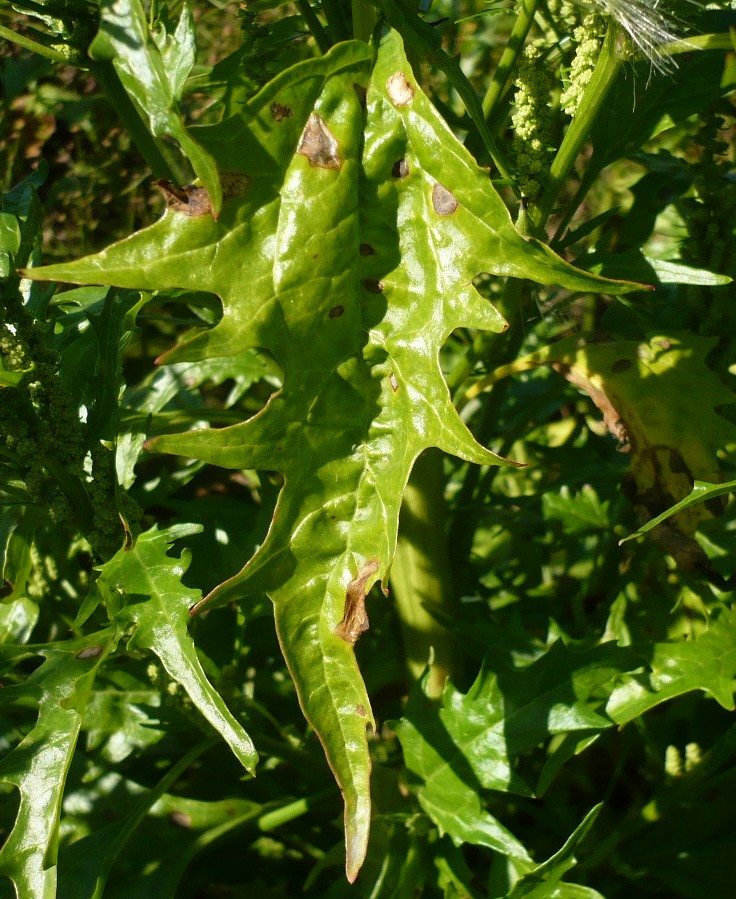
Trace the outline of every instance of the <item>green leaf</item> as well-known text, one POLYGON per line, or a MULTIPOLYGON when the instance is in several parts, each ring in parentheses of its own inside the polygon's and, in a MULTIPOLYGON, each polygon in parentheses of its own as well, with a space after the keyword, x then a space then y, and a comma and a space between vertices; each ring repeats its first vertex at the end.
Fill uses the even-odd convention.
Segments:
POLYGON ((182 122, 178 105, 184 82, 194 63, 195 53, 192 14, 187 2, 183 4, 180 20, 173 35, 166 34, 162 25, 157 32, 150 33, 142 3, 138 0, 100 0, 100 29, 88 51, 94 60, 112 63, 123 86, 147 118, 151 132, 156 137, 168 136, 174 138, 190 161, 209 196, 214 213, 218 214, 222 201, 222 189, 216 164, 213 158, 190 134, 182 122))
POLYGON ((688 496, 645 524, 636 531, 619 541, 619 545, 645 534, 670 517, 697 504, 729 494, 736 490, 736 480, 720 484, 714 484, 703 481, 695 480, 692 492, 688 496))
POLYGON ((470 691, 464 696, 448 683, 443 696, 441 709, 435 707, 417 686, 412 693, 403 718, 393 725, 401 742, 407 766, 425 781, 418 794, 420 803, 432 820, 455 841, 483 844, 515 859, 529 861, 526 851, 482 806, 479 793, 486 788, 530 796, 533 792, 516 771, 515 760, 554 734, 599 731, 611 727, 611 720, 595 710, 606 700, 606 688, 618 674, 631 668, 639 656, 632 651, 608 643, 586 652, 572 652, 559 641, 543 656, 525 669, 494 672, 484 666, 470 691))
POLYGON ((591 899, 600 896, 594 890, 560 883, 561 879, 567 871, 577 864, 575 853, 583 839, 587 836, 603 806, 602 803, 590 810, 561 849, 546 861, 536 866, 522 876, 507 895, 507 899, 572 899, 576 897, 591 899))
POLYGON ((681 284, 701 286, 723 286, 732 283, 733 279, 726 275, 691 267, 677 260, 663 260, 645 255, 639 248, 620 253, 597 252, 583 257, 579 260, 587 270, 613 278, 626 277, 630 279, 651 284, 681 284))
MULTIPOLYGON (((113 865, 155 804, 159 804, 159 818, 166 804, 173 804, 182 815, 181 805, 187 806, 187 800, 179 798, 172 803, 163 803, 165 793, 205 750, 212 746, 209 740, 192 748, 181 760, 169 768, 153 789, 144 791, 127 814, 108 826, 88 834, 60 851, 59 899, 98 899, 102 896, 113 865)), ((201 836, 202 822, 198 819, 196 830, 187 841, 190 845, 185 852, 181 834, 174 834, 175 849, 174 858, 162 859, 163 841, 159 838, 156 843, 159 864, 157 868, 159 877, 165 872, 169 890, 156 893, 151 892, 150 878, 146 878, 146 895, 173 896, 173 888, 202 841, 201 836), (171 878, 172 867, 179 877, 171 878)), ((229 826, 235 826, 242 821, 242 815, 235 815, 239 805, 245 806, 250 816, 261 807, 252 803, 232 801, 228 803, 197 803, 211 812, 210 806, 229 805, 229 826)), ((210 814, 208 823, 211 827, 214 819, 220 824, 215 815, 210 814)), ((129 784, 127 792, 134 793, 137 785, 129 784)), ((191 830, 192 817, 191 812, 187 818, 191 830)), ((117 785, 117 777, 108 779, 117 785)), ((136 894, 143 896, 139 889, 136 894)))
POLYGON ((101 570, 98 584, 108 602, 108 607, 113 608, 123 600, 125 604, 115 617, 122 626, 135 628, 127 646, 130 651, 143 650, 155 653, 170 676, 184 688, 195 707, 228 744, 235 755, 247 770, 252 773, 257 762, 257 754, 250 738, 206 677, 187 627, 190 609, 200 597, 200 592, 183 587, 181 580, 189 565, 188 552, 178 559, 168 556, 167 551, 172 541, 199 529, 188 526, 180 526, 163 531, 154 528, 140 535, 132 548, 120 550, 101 570))
POLYGON ((117 642, 117 629, 110 628, 84 638, 19 650, 12 647, 3 648, 0 657, 7 659, 36 652, 45 660, 20 686, 7 686, 2 692, 2 702, 8 703, 33 697, 38 707, 38 719, 28 734, 0 763, 0 783, 16 787, 20 795, 20 803, 14 826, 0 852, 0 875, 9 877, 15 885, 18 896, 52 899, 56 896, 58 830, 63 792, 85 709, 99 665, 117 642))
POLYGON ((600 500, 595 490, 587 484, 575 495, 571 495, 568 485, 563 485, 558 493, 548 492, 542 496, 542 505, 545 518, 561 521, 563 530, 567 534, 580 534, 598 530, 610 529, 609 502, 600 500))
POLYGON ((70 264, 48 267, 40 277, 152 289, 175 288, 214 292, 223 300, 220 324, 173 350, 166 361, 195 361, 205 357, 234 355, 254 346, 268 349, 282 369, 285 384, 259 415, 230 428, 161 437, 152 443, 155 449, 188 455, 223 467, 279 470, 286 480, 268 537, 250 563, 205 600, 214 606, 262 590, 273 599, 279 639, 305 713, 321 739, 345 798, 348 877, 354 880, 364 856, 370 818, 369 761, 365 728, 373 720, 348 631, 337 632, 346 609, 359 613, 364 593, 388 572, 395 549, 400 500, 415 458, 432 445, 472 462, 495 465, 505 461, 477 444, 454 410, 437 358, 451 331, 463 326, 500 332, 506 323, 471 284, 480 271, 559 284, 574 290, 625 292, 634 285, 607 281, 572 268, 542 244, 519 236, 486 174, 456 140, 413 78, 397 33, 388 34, 375 60, 367 44, 341 43, 324 56, 292 67, 266 86, 237 117, 197 131, 200 141, 232 176, 232 192, 218 220, 190 209, 169 209, 159 223, 97 255, 70 264))
POLYGON ((725 709, 734 710, 734 678, 736 674, 736 611, 724 610, 711 623, 707 631, 694 640, 653 644, 648 654, 648 672, 628 676, 614 690, 606 707, 606 713, 619 724, 624 724, 665 701, 693 690, 702 690, 710 694, 725 709))

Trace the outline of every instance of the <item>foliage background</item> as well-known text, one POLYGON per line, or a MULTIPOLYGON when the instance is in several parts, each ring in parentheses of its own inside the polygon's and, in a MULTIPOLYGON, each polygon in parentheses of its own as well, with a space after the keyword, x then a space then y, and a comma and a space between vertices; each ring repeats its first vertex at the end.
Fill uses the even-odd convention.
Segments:
MULTIPOLYGON (((218 896, 310 894, 384 896, 726 896, 733 881, 734 676, 733 525, 728 495, 695 506, 658 533, 619 545, 640 524, 689 494, 694 482, 733 481, 733 209, 733 54, 721 49, 678 56, 678 68, 662 73, 641 62, 624 66, 598 118, 587 121, 587 145, 566 181, 547 234, 557 252, 587 271, 657 286, 618 298, 479 275, 476 287, 499 307, 512 327, 498 335, 456 326, 439 357, 456 407, 479 442, 527 467, 482 466, 430 451, 421 457, 408 488, 388 600, 376 586, 367 600, 371 626, 354 647, 378 728, 369 737, 374 811, 368 857, 354 887, 345 882, 341 798, 316 736, 305 722, 275 633, 271 603, 260 593, 190 619, 188 607, 239 570, 266 535, 281 484, 279 474, 238 465, 234 471, 148 451, 144 438, 244 421, 281 387, 282 369, 267 352, 154 364, 190 328, 214 325, 222 311, 211 293, 77 287, 71 276, 55 289, 15 277, 14 268, 86 257, 156 221, 166 206, 145 162, 84 54, 95 32, 95 10, 86 9, 85 34, 58 31, 69 24, 48 4, 42 45, 66 48, 71 66, 6 44, 2 130, 5 320, 22 342, 4 351, 2 401, 3 729, 0 896, 218 896), (431 675, 418 683, 430 646, 453 680, 438 700, 431 675), (611 408, 625 421, 626 440, 615 440, 601 419, 611 408), (88 499, 73 505, 77 481, 88 499)), ((300 5, 196 3, 197 56, 177 108, 186 123, 210 124, 239 111, 266 80, 316 52, 300 5)), ((483 97, 517 19, 509 7, 439 2, 424 12, 450 55, 460 52, 470 84, 483 97)), ((491 162, 447 69, 406 24, 403 35, 419 84, 482 165, 491 162)), ((555 81, 547 142, 557 149, 571 121, 559 111, 559 94, 572 64, 574 41, 553 41, 538 27, 555 81)), ((492 119, 494 136, 522 181, 513 91, 506 89, 492 119)), ((4 6, 4 22, 22 36, 39 23, 39 6, 4 6)), ((693 29, 726 36, 733 16, 713 9, 693 29)), ((341 39, 339 5, 315 8, 329 38, 341 39)), ((172 31, 181 7, 156 4, 148 15, 172 31)), ((509 184, 498 188, 515 213, 520 206, 509 184)))

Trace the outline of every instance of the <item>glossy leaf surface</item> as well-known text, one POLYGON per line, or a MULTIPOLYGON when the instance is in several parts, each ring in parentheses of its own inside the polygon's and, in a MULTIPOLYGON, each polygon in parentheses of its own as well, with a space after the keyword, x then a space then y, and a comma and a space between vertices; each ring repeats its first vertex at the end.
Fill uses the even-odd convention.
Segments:
POLYGON ((513 858, 530 861, 524 850, 505 830, 483 807, 478 792, 485 788, 531 796, 532 789, 515 770, 515 760, 554 734, 600 731, 612 723, 601 711, 601 690, 630 665, 636 654, 609 644, 584 654, 571 652, 561 643, 555 643, 546 655, 524 670, 494 672, 484 667, 470 691, 464 695, 448 683, 439 710, 415 687, 403 718, 395 724, 408 767, 425 781, 419 792, 420 803, 437 825, 457 842, 470 842, 488 846, 513 858))
POLYGON ((370 815, 366 727, 373 720, 350 640, 335 633, 350 602, 359 605, 374 581, 385 579, 395 550, 399 503, 415 458, 432 445, 472 462, 490 465, 504 461, 476 443, 454 410, 437 360, 440 348, 454 328, 464 327, 500 331, 506 326, 494 308, 476 292, 471 280, 480 272, 560 284, 572 289, 623 293, 633 285, 607 281, 574 269, 541 244, 521 238, 485 174, 456 140, 415 81, 396 33, 383 41, 376 60, 367 44, 339 44, 323 57, 297 65, 274 80, 239 115, 219 125, 198 129, 196 136, 226 174, 226 198, 218 221, 192 206, 169 210, 157 224, 97 255, 66 265, 51 266, 33 275, 81 283, 104 283, 148 289, 177 288, 211 291, 223 300, 223 317, 217 326, 181 345, 166 357, 171 362, 234 355, 254 346, 268 349, 283 370, 284 386, 258 415, 237 426, 159 438, 154 448, 198 458, 223 467, 279 470, 286 480, 268 537, 250 563, 205 600, 213 605, 265 590, 274 602, 279 639, 306 715, 319 735, 344 794, 348 877, 354 879, 364 856, 370 815))
POLYGON ((189 620, 189 610, 199 597, 199 592, 183 587, 181 579, 189 564, 188 554, 183 552, 181 558, 173 558, 166 553, 173 539, 193 532, 192 527, 183 526, 163 531, 153 529, 140 535, 131 549, 119 551, 104 567, 98 583, 110 609, 122 605, 115 618, 124 626, 135 628, 128 644, 128 650, 149 650, 157 655, 170 677, 184 688, 195 707, 228 744, 236 756, 246 769, 253 773, 257 760, 257 754, 250 738, 206 677, 187 627, 189 620))
POLYGON ((0 850, 0 873, 13 881, 18 895, 50 899, 56 897, 58 829, 64 786, 75 749, 84 713, 100 664, 117 643, 117 629, 111 628, 81 639, 24 649, 7 647, 2 655, 4 664, 36 654, 44 658, 43 663, 19 686, 8 686, 2 692, 2 704, 24 702, 31 695, 39 708, 36 723, 25 737, 0 763, 0 783, 17 788, 20 799, 15 825, 0 850))

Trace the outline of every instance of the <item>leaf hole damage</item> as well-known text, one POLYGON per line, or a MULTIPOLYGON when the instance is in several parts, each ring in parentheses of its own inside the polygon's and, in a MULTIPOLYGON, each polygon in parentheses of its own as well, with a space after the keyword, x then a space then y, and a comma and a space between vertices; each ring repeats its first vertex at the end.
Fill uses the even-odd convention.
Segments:
POLYGON ((453 194, 438 181, 434 186, 432 193, 432 204, 436 213, 441 216, 447 216, 451 215, 457 210, 459 203, 453 194))
POLYGON ((396 72, 387 79, 386 89, 391 100, 396 106, 405 106, 412 102, 415 93, 414 89, 403 72, 396 72))
POLYGON ((368 292, 378 294, 383 292, 384 286, 383 282, 376 279, 364 279, 363 284, 365 288, 368 292))
POLYGON ((344 306, 338 305, 329 310, 328 317, 332 319, 341 317, 344 313, 344 306))
POLYGON ((370 244, 366 243, 361 243, 359 249, 360 255, 363 257, 370 256, 375 254, 375 250, 370 244))
POLYGON ((401 179, 406 178, 409 174, 409 166, 407 160, 402 158, 402 159, 396 161, 392 168, 392 176, 397 179, 401 179))
POLYGON ((343 618, 335 629, 335 634, 341 639, 353 645, 357 640, 369 627, 369 622, 365 606, 367 580, 378 571, 380 564, 378 559, 371 559, 364 564, 358 572, 355 578, 348 584, 343 618))
POLYGON ((309 118, 303 132, 297 149, 297 153, 306 157, 312 167, 331 169, 339 169, 343 163, 338 154, 338 143, 323 120, 319 115, 312 113, 309 118))
POLYGON ((280 122, 287 118, 292 117, 293 113, 290 107, 277 102, 273 102, 270 107, 270 109, 272 116, 276 122, 280 122))
POLYGON ((399 388, 398 381, 394 372, 392 371, 390 375, 389 380, 391 387, 394 392, 398 392, 399 388))
POLYGON ((100 646, 90 646, 85 648, 76 654, 76 659, 83 660, 94 658, 98 657, 103 652, 103 648, 100 646))

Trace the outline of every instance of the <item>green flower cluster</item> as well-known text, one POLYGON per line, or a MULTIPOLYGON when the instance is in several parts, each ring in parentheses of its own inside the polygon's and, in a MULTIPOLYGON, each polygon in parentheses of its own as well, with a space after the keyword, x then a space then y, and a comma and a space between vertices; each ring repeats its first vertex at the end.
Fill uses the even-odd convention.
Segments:
POLYGON ((560 106, 569 116, 574 116, 578 109, 586 88, 592 76, 600 51, 606 28, 605 19, 595 14, 588 14, 573 32, 574 40, 576 44, 576 52, 568 76, 568 82, 560 97, 560 106))
POLYGON ((61 380, 57 355, 48 347, 48 335, 44 326, 34 321, 21 305, 19 295, 15 301, 12 295, 4 310, 0 351, 5 370, 25 372, 17 386, 3 388, 0 409, 0 455, 11 478, 24 485, 27 503, 45 510, 52 525, 61 526, 74 533, 82 532, 99 557, 104 558, 116 551, 122 541, 121 521, 116 508, 113 454, 99 444, 89 449, 85 424, 80 417, 80 410, 61 380))
POLYGON ((550 152, 550 93, 553 82, 548 67, 542 64, 543 50, 539 43, 535 41, 524 48, 524 61, 514 84, 516 89, 512 109, 512 123, 514 131, 513 152, 516 163, 518 183, 522 196, 532 201, 540 194, 548 167, 550 152))

